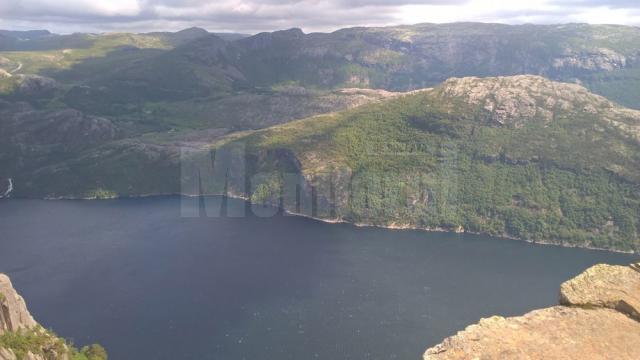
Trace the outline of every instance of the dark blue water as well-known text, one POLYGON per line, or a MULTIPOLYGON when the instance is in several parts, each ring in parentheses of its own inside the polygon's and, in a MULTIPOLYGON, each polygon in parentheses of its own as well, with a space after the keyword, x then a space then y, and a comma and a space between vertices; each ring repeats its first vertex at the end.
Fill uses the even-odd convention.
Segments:
MULTIPOLYGON (((558 285, 595 263, 628 264, 637 257, 606 252, 543 246, 479 236, 388 230, 328 224, 291 216, 227 218, 180 218, 180 197, 103 201, 0 201, 0 272, 8 273, 19 291, 24 295, 33 314, 42 324, 79 344, 98 342, 107 347, 112 359, 269 359, 376 359, 419 359, 424 350, 480 318, 495 314, 514 315, 557 303, 558 285)), ((230 202, 235 209, 245 206, 241 201, 230 202)))

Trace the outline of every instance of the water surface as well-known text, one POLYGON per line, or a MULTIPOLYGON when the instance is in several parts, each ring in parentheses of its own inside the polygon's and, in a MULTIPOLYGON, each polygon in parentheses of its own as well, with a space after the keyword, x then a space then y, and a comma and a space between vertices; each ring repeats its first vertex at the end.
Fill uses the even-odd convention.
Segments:
MULTIPOLYGON (((538 245, 481 236, 390 230, 321 223, 310 219, 280 215, 268 218, 254 216, 181 218, 179 197, 128 200, 76 201, 0 200, 0 271, 8 274, 25 298, 37 321, 79 344, 99 342, 109 350, 111 359, 217 359, 225 360, 246 359, 359 359, 419 359, 425 349, 482 317, 493 315, 515 315, 557 303, 559 284, 595 263, 627 264, 638 258, 631 255, 538 245)), ((246 205, 233 199, 229 205, 236 209, 246 205)))

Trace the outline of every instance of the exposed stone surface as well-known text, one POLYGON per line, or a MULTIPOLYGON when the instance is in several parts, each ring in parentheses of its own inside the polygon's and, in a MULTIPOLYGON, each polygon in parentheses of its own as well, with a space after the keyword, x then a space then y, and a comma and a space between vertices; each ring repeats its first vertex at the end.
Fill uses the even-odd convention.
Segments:
POLYGON ((36 334, 41 337, 39 341, 41 345, 30 345, 38 348, 37 350, 27 351, 18 356, 19 352, 14 349, 9 349, 0 347, 0 360, 69 360, 69 350, 64 342, 52 335, 37 324, 29 312, 23 298, 17 293, 8 277, 4 274, 0 274, 0 335, 10 332, 13 333, 19 333, 25 331, 32 331, 36 334))
POLYGON ((55 80, 47 77, 35 75, 19 75, 21 79, 17 90, 20 95, 25 96, 40 96, 44 95, 49 94, 56 89, 57 84, 55 80))
POLYGON ((517 127, 528 121, 537 120, 546 123, 553 121, 555 111, 585 111, 593 113, 600 109, 605 110, 613 108, 613 104, 604 98, 591 93, 585 88, 576 84, 560 83, 548 80, 540 76, 526 75, 521 75, 510 77, 478 78, 474 77, 454 78, 446 81, 442 87, 443 96, 460 99, 470 104, 479 106, 492 114, 492 120, 501 125, 512 125, 517 127))
POLYGON ((37 324, 27 309, 24 299, 15 291, 9 278, 5 274, 0 274, 0 335, 6 331, 15 331, 21 329, 31 328, 37 325, 37 324))
MULTIPOLYGON (((49 358, 36 354, 29 352, 25 355, 19 358, 12 350, 9 350, 0 348, 0 360, 49 360, 49 358)), ((63 356, 65 357, 55 358, 57 360, 67 360, 69 356, 63 356)))
POLYGON ((599 118, 603 121, 603 125, 612 125, 624 134, 640 142, 640 111, 623 108, 603 97, 590 92, 584 87, 578 84, 564 83, 549 80, 543 77, 532 75, 517 75, 519 76, 482 78, 475 77, 453 78, 446 81, 437 90, 439 94, 447 100, 461 101, 479 108, 487 112, 489 118, 495 125, 500 126, 519 128, 530 122, 548 124, 555 120, 557 114, 564 116, 594 116, 599 118))
POLYGON ((570 53, 564 56, 554 59, 553 63, 553 67, 557 69, 571 69, 591 71, 611 71, 624 68, 627 66, 627 58, 623 55, 610 49, 604 48, 599 48, 579 53, 570 53))
POLYGON ((34 148, 46 147, 47 152, 53 151, 52 147, 63 149, 73 149, 90 145, 103 143, 115 139, 118 135, 118 130, 110 120, 104 118, 87 115, 79 111, 70 109, 58 110, 36 110, 25 103, 8 103, 0 101, 0 116, 4 119, 0 126, 0 137, 5 145, 10 144, 29 144, 34 148))
POLYGON ((482 320, 476 325, 472 325, 456 335, 447 339, 442 343, 428 350, 423 359, 606 359, 640 359, 640 324, 621 313, 607 309, 588 310, 586 309, 557 306, 550 308, 533 311, 521 317, 502 318, 498 316, 482 320))
POLYGON ((587 307, 603 307, 617 310, 640 321, 640 272, 636 271, 630 267, 616 266, 601 264, 590 268, 575 278, 562 284, 560 301, 561 305, 587 307))
POLYGON ((640 322, 630 316, 637 316, 638 297, 640 296, 640 273, 630 267, 602 265, 596 265, 577 277, 563 284, 561 292, 561 303, 568 306, 559 306, 533 311, 522 316, 506 318, 496 316, 482 320, 427 350, 424 355, 424 360, 461 359, 574 359, 578 360, 599 359, 640 359, 640 322))

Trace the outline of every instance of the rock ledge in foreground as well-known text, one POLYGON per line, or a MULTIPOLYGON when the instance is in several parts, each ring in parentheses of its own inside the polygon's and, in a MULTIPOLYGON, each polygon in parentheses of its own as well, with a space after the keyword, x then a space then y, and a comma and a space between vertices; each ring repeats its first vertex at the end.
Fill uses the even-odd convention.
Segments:
POLYGON ((506 318, 496 316, 482 320, 426 351, 424 355, 424 360, 465 359, 573 359, 577 360, 600 359, 640 359, 640 323, 638 316, 640 293, 640 271, 630 267, 603 265, 596 265, 575 278, 564 283, 561 288, 561 305, 533 311, 522 316, 506 318))
POLYGON ((560 294, 560 305, 583 307, 588 308, 598 307, 614 309, 640 321, 640 273, 631 267, 615 266, 602 264, 591 267, 577 277, 562 284, 560 294))

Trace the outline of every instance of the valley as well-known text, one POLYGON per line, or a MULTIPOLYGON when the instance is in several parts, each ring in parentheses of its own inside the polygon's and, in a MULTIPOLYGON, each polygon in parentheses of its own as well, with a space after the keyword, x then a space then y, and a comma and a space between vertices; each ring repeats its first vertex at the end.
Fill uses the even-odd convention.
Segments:
POLYGON ((197 28, 171 33, 84 35, 38 34, 0 53, 7 70, 20 66, 20 74, 4 77, 6 93, 0 98, 1 178, 15 180, 14 197, 59 198, 104 198, 164 194, 190 194, 184 187, 185 165, 190 156, 242 143, 246 148, 246 173, 226 175, 195 193, 239 195, 324 219, 381 226, 463 231, 565 245, 637 251, 640 114, 615 102, 628 102, 605 90, 605 79, 619 71, 634 71, 639 50, 632 45, 639 34, 635 28, 571 24, 564 26, 509 26, 478 24, 422 25, 400 27, 344 29, 330 34, 306 34, 297 29, 224 39, 197 28), (303 198, 314 192, 315 209, 299 211, 300 203, 280 197, 283 173, 291 173, 304 188, 303 198), (586 87, 529 76, 447 78, 460 75, 510 75, 521 73, 541 74, 559 80, 583 83, 586 87), (506 58, 495 45, 530 46, 506 58), (454 30, 446 45, 456 50, 448 56, 437 40, 454 30), (456 64, 446 56, 478 59, 456 64), (607 99, 590 92, 589 87, 612 97, 607 99))
MULTIPOLYGON (((306 13, 334 5, 334 13, 349 17, 348 5, 375 24, 398 24, 370 11, 397 9, 393 16, 424 6, 445 9, 468 5, 333 1, 251 4, 244 1, 196 6, 197 1, 135 1, 130 4, 91 5, 81 19, 60 9, 45 20, 67 33, 57 34, 46 30, 0 31, 0 360, 96 360, 119 359, 406 359, 519 358, 582 359, 609 357, 633 359, 637 354, 640 229, 640 26, 557 23, 545 0, 532 18, 550 16, 545 25, 528 24, 528 15, 509 24, 471 22, 334 28, 328 32, 288 29, 258 33, 257 15, 267 10, 271 30, 291 22, 275 15, 285 9, 308 6, 306 13), (220 19, 246 19, 245 26, 205 18, 221 10, 220 19), (90 32, 103 27, 120 32, 90 32)), ((0 7, 0 21, 23 29, 57 5, 50 1, 41 9, 30 1, 0 7)), ((593 8, 596 15, 623 16, 628 7, 580 4, 571 9, 593 8)))

